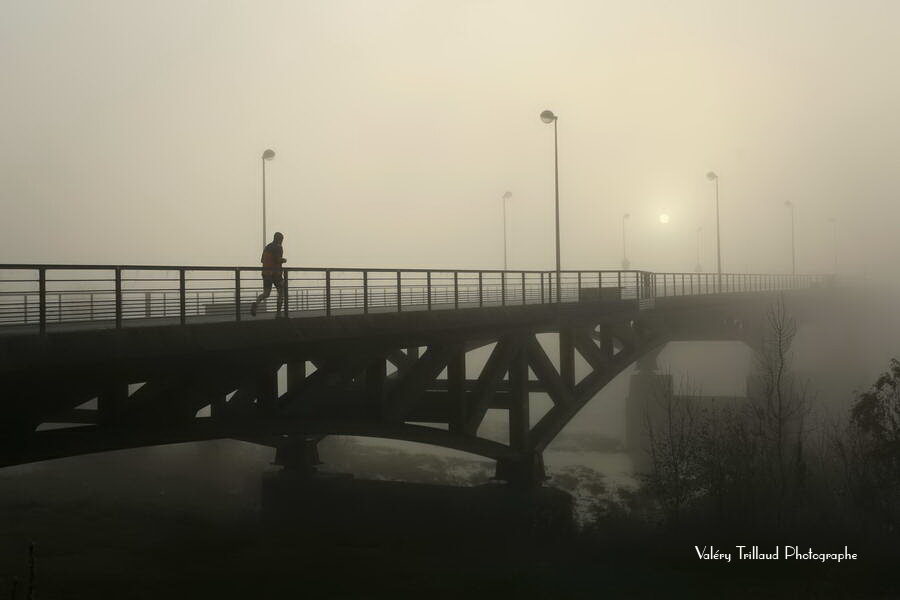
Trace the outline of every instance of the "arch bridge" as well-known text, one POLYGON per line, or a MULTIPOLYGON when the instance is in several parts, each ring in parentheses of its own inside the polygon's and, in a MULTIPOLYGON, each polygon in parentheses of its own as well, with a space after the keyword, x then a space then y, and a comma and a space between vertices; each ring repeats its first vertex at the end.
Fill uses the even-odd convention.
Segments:
POLYGON ((513 271, 414 270, 301 268, 285 269, 287 318, 275 318, 275 293, 252 318, 248 306, 259 291, 259 268, 231 267, 66 265, 0 265, 0 467, 114 449, 228 438, 277 447, 276 462, 288 468, 309 469, 317 462, 316 443, 326 435, 370 436, 412 441, 456 449, 497 460, 497 478, 523 485, 534 485, 544 478, 542 451, 592 397, 637 358, 669 341, 683 339, 748 339, 759 332, 766 308, 780 293, 801 299, 823 294, 831 282, 830 276, 589 271, 513 271), (508 444, 478 436, 488 409, 498 409, 508 416, 508 444), (546 392, 553 404, 539 419, 532 416, 531 393, 546 392), (536 336, 547 333, 559 335, 558 354, 550 355, 536 336), (576 353, 589 365, 588 375, 576 379, 576 353), (482 367, 468 353, 490 347, 482 367), (278 372, 286 366, 286 385, 279 389, 278 372))

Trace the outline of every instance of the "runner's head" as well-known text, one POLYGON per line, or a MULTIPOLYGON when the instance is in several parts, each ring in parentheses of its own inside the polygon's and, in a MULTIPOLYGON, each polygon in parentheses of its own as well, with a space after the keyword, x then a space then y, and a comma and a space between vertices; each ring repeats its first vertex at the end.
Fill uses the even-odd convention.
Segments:
POLYGON ((277 244, 281 244, 281 241, 282 243, 284 237, 282 233, 280 232, 276 232, 273 237, 273 241, 277 244))

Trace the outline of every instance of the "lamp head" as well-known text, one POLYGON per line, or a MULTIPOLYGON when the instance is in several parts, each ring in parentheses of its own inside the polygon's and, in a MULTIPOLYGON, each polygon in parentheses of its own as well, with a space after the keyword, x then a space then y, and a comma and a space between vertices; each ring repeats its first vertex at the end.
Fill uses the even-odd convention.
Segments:
POLYGON ((793 207, 793 203, 789 200, 788 200, 784 202, 784 205, 787 207, 793 207))
POLYGON ((625 213, 623 216, 623 219, 628 219, 630 218, 630 214, 629 213, 625 213))
POLYGON ((549 110, 544 110, 540 115, 541 120, 545 123, 549 124, 557 120, 557 116, 553 112, 549 110))
POLYGON ((711 181, 717 180, 718 176, 714 171, 709 171, 706 175, 706 178, 711 181))
POLYGON ((502 198, 505 200, 512 198, 512 193, 511 191, 507 191, 503 194, 502 198))
POLYGON ((271 149, 266 149, 262 155, 262 159, 265 160, 270 160, 274 158, 275 156, 275 152, 271 149))

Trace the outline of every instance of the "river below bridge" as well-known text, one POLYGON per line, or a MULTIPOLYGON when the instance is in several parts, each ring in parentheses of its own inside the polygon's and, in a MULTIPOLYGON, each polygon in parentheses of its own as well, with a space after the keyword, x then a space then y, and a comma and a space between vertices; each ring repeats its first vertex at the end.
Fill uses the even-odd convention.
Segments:
MULTIPOLYGON (((297 562, 316 572, 309 584, 319 597, 344 575, 340 564, 361 571, 362 581, 385 571, 400 569, 401 588, 426 575, 432 579, 414 585, 435 591, 464 583, 438 580, 446 575, 441 535, 425 551, 404 545, 407 531, 394 538, 361 530, 358 536, 340 532, 332 539, 311 538, 309 532, 277 514, 273 535, 271 509, 264 508, 265 478, 279 469, 269 465, 275 453, 271 449, 227 440, 130 450, 24 465, 0 470, 0 597, 8 597, 12 577, 26 578, 28 545, 36 543, 39 598, 70 598, 257 597, 261 590, 276 591, 298 584, 289 571, 297 562), (170 592, 171 586, 181 587, 185 594, 170 592)), ((494 462, 450 451, 414 445, 348 438, 324 441, 321 454, 329 472, 352 473, 358 482, 368 479, 474 486, 491 481, 494 462)), ((618 451, 580 451, 573 448, 546 452, 549 484, 573 494, 578 518, 589 519, 591 501, 615 487, 633 485, 628 456, 618 451)), ((482 585, 522 567, 504 562, 497 574, 484 572, 481 561, 467 561, 456 555, 471 571, 464 578, 482 585)), ((474 528, 465 552, 484 552, 485 534, 474 528)), ((337 506, 311 518, 350 520, 354 515, 337 506)), ((343 597, 367 597, 345 582, 343 597)), ((391 513, 383 494, 375 514, 391 513)), ((396 492, 419 493, 427 487, 396 492)), ((446 515, 434 514, 438 526, 446 515)), ((367 503, 363 496, 353 502, 367 503)))

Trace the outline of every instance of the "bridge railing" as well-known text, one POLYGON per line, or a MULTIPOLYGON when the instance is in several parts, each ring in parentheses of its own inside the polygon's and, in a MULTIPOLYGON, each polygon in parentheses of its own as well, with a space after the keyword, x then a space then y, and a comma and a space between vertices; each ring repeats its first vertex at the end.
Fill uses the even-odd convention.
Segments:
MULTIPOLYGON (((451 309, 475 307, 615 300, 638 300, 645 308, 657 297, 790 289, 827 285, 830 276, 802 275, 722 274, 721 283, 715 273, 654 273, 643 271, 561 271, 558 285, 555 271, 442 270, 410 269, 285 268, 287 309, 291 316, 308 316, 451 309)), ((141 324, 180 323, 248 319, 250 305, 262 291, 261 269, 249 267, 122 266, 99 265, 0 265, 0 331, 44 332, 49 328, 104 326, 117 328, 141 324)), ((277 294, 275 290, 258 308, 262 314, 274 311, 277 294)))

